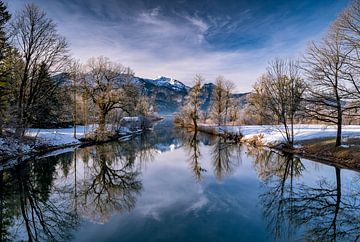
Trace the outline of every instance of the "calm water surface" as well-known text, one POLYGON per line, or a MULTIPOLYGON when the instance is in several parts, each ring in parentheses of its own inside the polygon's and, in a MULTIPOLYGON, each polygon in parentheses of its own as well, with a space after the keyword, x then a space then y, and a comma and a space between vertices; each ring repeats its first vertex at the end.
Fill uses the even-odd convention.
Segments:
POLYGON ((356 172, 345 170, 302 159, 265 150, 233 145, 225 140, 194 133, 186 133, 173 127, 170 119, 157 124, 154 131, 126 142, 118 142, 83 148, 66 153, 35 159, 0 173, 1 215, 0 219, 1 235, 0 241, 132 241, 296 241, 300 240, 327 241, 353 241, 358 239, 360 234, 360 175, 356 172))

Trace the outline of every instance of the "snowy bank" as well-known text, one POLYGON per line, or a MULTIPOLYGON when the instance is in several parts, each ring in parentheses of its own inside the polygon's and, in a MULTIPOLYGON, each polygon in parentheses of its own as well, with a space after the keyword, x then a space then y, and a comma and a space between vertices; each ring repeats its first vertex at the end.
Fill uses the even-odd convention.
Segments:
POLYGON ((37 142, 44 144, 46 144, 52 146, 57 146, 75 144, 80 144, 80 143, 79 139, 84 137, 86 133, 92 132, 96 130, 94 125, 91 126, 77 126, 76 129, 76 139, 74 136, 74 128, 47 129, 29 129, 25 134, 25 136, 31 137, 35 137, 37 142))
POLYGON ((31 129, 27 130, 25 134, 25 138, 23 142, 11 137, 6 137, 0 138, 0 160, 5 158, 28 154, 42 147, 49 147, 47 148, 55 147, 59 148, 76 145, 82 143, 78 140, 86 135, 84 134, 86 133, 94 131, 96 127, 93 125, 88 126, 77 126, 76 131, 76 138, 74 138, 74 128, 47 129, 31 129))
MULTIPOLYGON (((41 153, 57 150, 80 145, 85 143, 88 144, 93 142, 86 139, 96 132, 97 124, 92 125, 82 126, 83 125, 76 126, 76 139, 74 136, 74 128, 42 129, 28 129, 25 134, 23 142, 21 142, 12 136, 0 138, 0 160, 5 160, 19 156, 34 155, 41 153)), ((130 127, 114 127, 108 124, 107 129, 113 133, 117 133, 112 140, 117 139, 120 141, 125 141, 132 138, 135 135, 142 133, 145 129, 138 128, 137 125, 130 127)), ((142 120, 136 117, 126 121, 132 123, 136 123, 140 120, 142 125, 142 120)), ((11 133, 11 130, 7 131, 11 133)))
MULTIPOLYGON (((225 133, 236 134, 236 135, 242 133, 244 141, 251 140, 257 137, 261 140, 263 144, 268 145, 275 145, 281 143, 285 141, 285 137, 283 135, 283 130, 282 126, 258 125, 234 126, 221 126, 219 127, 211 125, 204 124, 200 124, 199 127, 204 130, 207 130, 211 133, 221 134, 225 133)), ((316 125, 309 125, 299 124, 294 126, 295 143, 301 141, 316 139, 321 138, 327 138, 336 137, 337 130, 336 126, 316 125)), ((359 137, 360 139, 360 125, 345 125, 342 129, 342 136, 344 139, 348 138, 359 137)))

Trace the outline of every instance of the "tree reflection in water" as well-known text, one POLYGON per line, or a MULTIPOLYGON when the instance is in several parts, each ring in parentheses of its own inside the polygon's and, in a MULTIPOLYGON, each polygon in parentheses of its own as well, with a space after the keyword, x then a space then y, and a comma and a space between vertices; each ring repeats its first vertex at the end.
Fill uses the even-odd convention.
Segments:
POLYGON ((142 187, 139 176, 142 163, 151 158, 154 151, 153 144, 149 143, 147 138, 140 137, 131 141, 122 143, 110 143, 81 149, 77 151, 39 159, 29 160, 8 170, 0 172, 0 241, 26 240, 31 241, 67 241, 71 239, 72 231, 76 229, 79 223, 80 217, 85 217, 96 222, 103 223, 113 214, 131 210, 135 206, 136 198, 142 187))
POLYGON ((304 166, 299 159, 291 155, 276 154, 271 151, 261 150, 257 150, 255 164, 259 174, 265 184, 265 192, 260 196, 264 209, 264 217, 267 219, 268 225, 276 239, 294 240, 299 235, 301 240, 322 241, 353 241, 359 239, 360 231, 360 209, 359 190, 356 184, 351 184, 352 188, 342 192, 341 171, 338 167, 334 167, 334 181, 330 181, 329 178, 323 178, 317 181, 313 184, 296 183, 295 178, 301 175, 304 170, 304 166), (297 236, 296 231, 301 231, 297 236))
POLYGON ((241 161, 241 147, 222 137, 217 137, 216 141, 213 145, 212 150, 212 163, 214 171, 214 174, 218 181, 223 180, 225 176, 230 176, 235 169, 240 165, 241 161))
POLYGON ((197 182, 201 181, 203 177, 203 173, 207 171, 207 170, 202 167, 200 161, 201 154, 200 151, 200 146, 199 148, 200 143, 198 135, 199 135, 197 130, 192 131, 194 132, 181 132, 183 141, 184 141, 184 148, 188 150, 189 156, 188 160, 192 171, 197 182))
POLYGON ((56 174, 55 170, 58 160, 55 156, 44 161, 38 161, 34 160, 18 165, 13 168, 0 173, 0 180, 1 220, 0 224, 1 228, 1 241, 25 240, 32 241, 65 241, 71 239, 71 231, 77 227, 78 219, 72 208, 66 193, 52 188, 54 178, 56 174))
POLYGON ((82 150, 80 155, 84 158, 88 158, 87 164, 84 168, 84 172, 77 194, 78 204, 77 208, 79 213, 83 216, 95 222, 102 223, 106 222, 112 214, 119 213, 130 210, 135 207, 136 197, 142 188, 142 184, 139 178, 139 172, 135 165, 136 151, 131 145, 120 145, 117 143, 108 143, 110 144, 99 145, 95 147, 90 147, 82 150))
POLYGON ((241 150, 239 145, 232 143, 228 140, 224 138, 215 136, 211 136, 204 134, 200 134, 197 130, 190 132, 182 132, 182 139, 183 139, 185 148, 187 149, 189 154, 188 158, 190 166, 196 180, 201 181, 203 177, 203 173, 207 171, 206 169, 201 166, 200 158, 201 156, 200 149, 200 145, 207 145, 211 146, 211 163, 213 168, 214 176, 220 181, 224 179, 227 176, 231 175, 234 170, 239 166, 241 159, 241 150))

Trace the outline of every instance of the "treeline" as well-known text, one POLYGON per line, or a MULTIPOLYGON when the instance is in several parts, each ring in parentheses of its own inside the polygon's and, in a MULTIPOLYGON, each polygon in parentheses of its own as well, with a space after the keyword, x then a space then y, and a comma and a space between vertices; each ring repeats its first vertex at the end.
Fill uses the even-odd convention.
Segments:
POLYGON ((107 132, 106 123, 117 123, 122 116, 148 116, 152 110, 151 101, 142 92, 143 88, 133 81, 134 72, 130 69, 105 57, 90 58, 85 65, 72 59, 69 53, 69 45, 65 38, 58 33, 56 25, 43 11, 33 4, 25 5, 23 9, 14 14, 9 13, 4 2, 0 1, 0 114, 0 135, 5 128, 14 128, 16 137, 23 137, 27 128, 32 127, 55 127, 63 125, 84 124, 98 122, 98 133, 107 132))
POLYGON ((248 99, 248 104, 245 109, 241 111, 236 99, 232 98, 231 92, 235 85, 221 77, 217 78, 215 88, 212 94, 212 103, 210 111, 201 111, 201 84, 204 80, 199 76, 195 77, 194 85, 190 91, 187 104, 176 116, 175 123, 179 126, 197 129, 198 122, 214 124, 219 126, 237 123, 244 124, 268 124, 281 125, 279 129, 285 138, 289 147, 293 147, 294 141, 294 123, 321 123, 337 126, 336 146, 340 146, 342 141, 342 127, 345 123, 359 122, 360 94, 360 0, 355 0, 342 12, 331 26, 325 36, 319 41, 314 41, 310 43, 303 57, 296 60, 277 58, 270 62, 265 73, 258 79, 248 99))
POLYGON ((246 116, 255 118, 256 122, 262 124, 279 124, 283 126, 282 130, 289 146, 292 147, 294 142, 294 124, 316 122, 337 126, 336 146, 340 146, 342 137, 342 127, 345 121, 349 123, 355 120, 359 120, 360 88, 360 1, 356 0, 342 13, 338 17, 329 29, 326 35, 322 40, 310 43, 304 56, 298 60, 292 60, 276 59, 270 62, 266 72, 259 79, 254 87, 247 110, 246 116))
POLYGON ((193 86, 189 92, 186 103, 182 109, 175 116, 174 121, 177 126, 184 127, 191 129, 197 129, 198 122, 220 125, 234 124, 239 120, 240 110, 239 99, 233 96, 232 92, 235 86, 234 83, 221 76, 216 78, 214 88, 211 95, 211 105, 209 110, 200 110, 203 103, 202 92, 202 85, 204 82, 204 78, 199 75, 196 75, 193 86))

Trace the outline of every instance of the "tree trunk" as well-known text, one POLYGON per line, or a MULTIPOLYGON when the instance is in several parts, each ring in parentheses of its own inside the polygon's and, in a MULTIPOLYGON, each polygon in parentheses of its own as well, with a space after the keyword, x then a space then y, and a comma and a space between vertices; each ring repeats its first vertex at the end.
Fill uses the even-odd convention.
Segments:
POLYGON ((334 217, 332 223, 334 237, 334 241, 336 241, 337 219, 337 217, 340 209, 341 199, 341 172, 340 168, 335 167, 336 173, 336 185, 337 183, 336 190, 336 202, 335 206, 334 217))
POLYGON ((24 70, 21 81, 20 85, 19 92, 17 107, 17 113, 16 128, 15 133, 16 137, 22 137, 24 134, 25 129, 24 124, 24 106, 23 108, 24 102, 24 98, 25 94, 26 83, 29 77, 29 66, 30 58, 27 54, 24 70))
POLYGON ((194 127, 194 130, 198 130, 197 129, 198 125, 197 127, 197 122, 196 118, 193 117, 192 119, 194 127))
POLYGON ((106 113, 104 112, 100 112, 99 115, 99 122, 98 133, 100 134, 104 134, 105 132, 106 115, 106 113))
POLYGON ((341 140, 342 136, 341 138, 342 132, 342 115, 341 111, 338 111, 337 129, 336 144, 335 146, 337 147, 341 146, 341 140))

